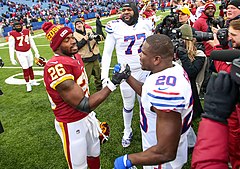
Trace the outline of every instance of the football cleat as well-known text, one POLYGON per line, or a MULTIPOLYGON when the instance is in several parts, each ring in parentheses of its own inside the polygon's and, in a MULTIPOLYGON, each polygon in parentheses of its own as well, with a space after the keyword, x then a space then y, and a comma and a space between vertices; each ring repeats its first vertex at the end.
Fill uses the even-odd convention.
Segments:
POLYGON ((122 141, 122 146, 125 148, 130 146, 132 140, 133 134, 132 132, 131 132, 126 140, 123 136, 122 141))
POLYGON ((35 64, 41 67, 44 67, 46 64, 47 60, 43 57, 40 56, 39 58, 35 57, 34 61, 35 59, 35 64))
POLYGON ((99 122, 99 126, 101 130, 99 134, 100 143, 103 144, 108 141, 110 134, 110 128, 107 122, 99 122))

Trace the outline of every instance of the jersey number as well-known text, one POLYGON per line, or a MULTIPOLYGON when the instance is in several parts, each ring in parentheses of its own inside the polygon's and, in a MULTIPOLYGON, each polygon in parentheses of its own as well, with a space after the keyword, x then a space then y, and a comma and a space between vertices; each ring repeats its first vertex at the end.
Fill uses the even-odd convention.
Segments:
POLYGON ((23 46, 23 42, 27 42, 25 43, 29 44, 29 36, 27 35, 24 36, 23 34, 22 36, 20 36, 16 38, 19 42, 18 46, 19 44, 19 46, 23 46))
POLYGON ((132 53, 132 48, 136 41, 137 40, 141 40, 142 38, 142 42, 140 46, 139 45, 138 53, 141 53, 141 49, 143 41, 146 39, 145 33, 140 33, 142 34, 138 34, 130 36, 124 36, 124 42, 126 42, 130 41, 130 43, 127 48, 127 50, 125 50, 125 54, 127 55, 131 55, 132 53))
POLYGON ((57 78, 63 76, 65 73, 66 75, 66 72, 62 64, 58 64, 53 67, 51 67, 48 69, 48 73, 49 72, 52 79, 52 81, 56 80, 57 78))

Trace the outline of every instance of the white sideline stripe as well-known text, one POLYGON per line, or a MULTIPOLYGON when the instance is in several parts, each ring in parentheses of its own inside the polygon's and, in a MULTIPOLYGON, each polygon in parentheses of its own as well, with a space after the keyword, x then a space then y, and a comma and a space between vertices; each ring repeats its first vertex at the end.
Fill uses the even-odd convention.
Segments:
MULTIPOLYGON (((120 15, 118 13, 117 15, 113 15, 109 17, 105 17, 100 20, 102 20, 109 19, 107 18, 112 18, 120 15)), ((31 37, 35 38, 38 37, 42 37, 42 36, 46 34, 44 33, 40 33, 42 34, 38 34, 31 37)), ((95 22, 97 20, 93 19, 92 21, 88 21, 88 22, 86 20, 86 23, 91 23, 95 22)), ((1 46, 5 46, 9 44, 6 42, 5 43, 1 43, 0 46, 1 48, 1 46)), ((92 26, 92 28, 95 28, 97 26, 92 26)), ((39 46, 38 44, 37 46, 39 46)))
MULTIPOLYGON (((22 69, 22 67, 13 67, 9 66, 5 66, 1 68, 0 69, 22 69)), ((43 69, 45 67, 31 67, 34 69, 43 69)), ((111 70, 113 70, 113 67, 108 68, 111 70)))

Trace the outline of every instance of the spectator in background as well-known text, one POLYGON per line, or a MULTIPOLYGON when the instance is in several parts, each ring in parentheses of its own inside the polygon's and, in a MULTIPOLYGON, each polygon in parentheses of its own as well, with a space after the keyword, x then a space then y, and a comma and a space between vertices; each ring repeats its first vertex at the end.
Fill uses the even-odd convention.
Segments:
POLYGON ((102 28, 105 28, 104 24, 103 26, 100 20, 100 15, 98 14, 96 14, 96 33, 103 36, 103 37, 105 40, 105 36, 103 32, 102 28))
POLYGON ((191 20, 194 22, 200 17, 205 8, 205 5, 206 1, 204 0, 196 0, 196 5, 197 7, 194 20, 191 20))
POLYGON ((64 26, 65 26, 69 27, 74 33, 74 26, 72 22, 67 18, 65 18, 65 21, 64 26))
POLYGON ((85 28, 84 23, 81 19, 77 18, 74 23, 76 31, 72 34, 76 39, 78 41, 77 44, 79 49, 78 53, 81 55, 87 75, 89 82, 92 75, 94 76, 95 86, 97 91, 99 91, 102 89, 101 74, 99 59, 100 57, 101 59, 98 43, 99 41, 103 40, 103 39, 102 35, 95 34, 90 28, 85 28))
POLYGON ((31 92, 32 90, 32 86, 37 86, 41 83, 37 83, 34 79, 34 73, 32 68, 33 64, 33 55, 31 49, 32 48, 33 49, 35 53, 35 57, 38 58, 40 57, 38 50, 32 37, 29 30, 27 29, 23 29, 23 25, 18 22, 15 22, 14 25, 13 29, 9 34, 9 42, 8 40, 9 47, 9 51, 10 59, 12 64, 16 66, 17 62, 14 58, 14 53, 16 50, 16 55, 19 63, 21 66, 23 70, 24 80, 25 78, 26 84, 27 92, 31 92))

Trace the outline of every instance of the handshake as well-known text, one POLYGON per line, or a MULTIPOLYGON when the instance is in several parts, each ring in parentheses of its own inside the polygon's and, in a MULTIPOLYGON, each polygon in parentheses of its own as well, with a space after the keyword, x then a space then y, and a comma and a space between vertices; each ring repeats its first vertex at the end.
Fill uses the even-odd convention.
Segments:
POLYGON ((119 63, 115 65, 114 68, 111 83, 110 80, 107 78, 102 80, 103 88, 104 86, 108 86, 108 88, 112 91, 116 89, 116 85, 118 85, 124 80, 129 79, 127 78, 131 75, 131 71, 130 68, 128 64, 126 64, 126 67, 121 67, 121 64, 119 63))
POLYGON ((121 64, 119 63, 115 65, 114 68, 113 73, 112 80, 111 80, 114 85, 117 85, 121 83, 122 81, 123 80, 129 79, 127 78, 131 75, 131 71, 130 68, 128 64, 126 64, 126 66, 121 67, 121 64))

